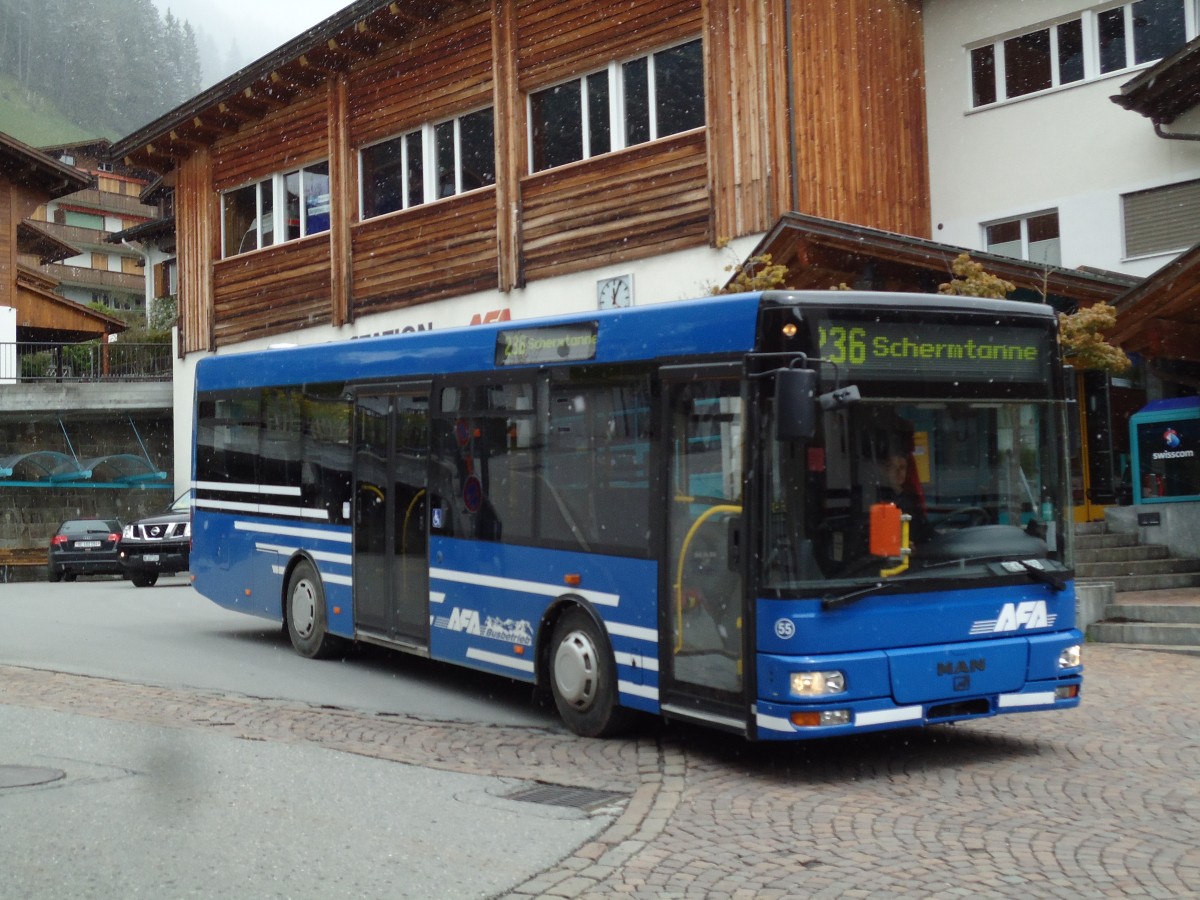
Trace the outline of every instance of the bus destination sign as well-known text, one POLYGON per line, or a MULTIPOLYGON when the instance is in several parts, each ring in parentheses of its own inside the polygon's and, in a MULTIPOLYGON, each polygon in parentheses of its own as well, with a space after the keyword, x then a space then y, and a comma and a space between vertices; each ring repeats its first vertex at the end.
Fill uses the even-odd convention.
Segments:
POLYGON ((495 363, 496 367, 589 361, 595 358, 597 343, 598 321, 587 321, 566 324, 499 331, 497 338, 495 363))
POLYGON ((932 326, 915 323, 836 319, 828 319, 817 322, 821 359, 859 377, 875 377, 891 380, 921 380, 947 378, 959 381, 983 382, 996 380, 1030 382, 1043 380, 1048 376, 1050 359, 1049 332, 1045 330, 998 325, 986 326, 942 323, 932 326))

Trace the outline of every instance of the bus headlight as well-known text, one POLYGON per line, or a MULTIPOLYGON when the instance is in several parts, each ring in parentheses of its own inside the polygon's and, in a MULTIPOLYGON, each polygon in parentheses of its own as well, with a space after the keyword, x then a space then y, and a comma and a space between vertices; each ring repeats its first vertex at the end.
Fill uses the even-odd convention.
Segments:
POLYGON ((1081 665, 1081 645, 1073 645, 1063 649, 1060 653, 1058 664, 1060 669, 1075 668, 1081 665))
POLYGON ((845 674, 840 671, 824 671, 822 672, 795 672, 791 674, 790 681, 791 695, 805 697, 822 696, 845 692, 845 674))

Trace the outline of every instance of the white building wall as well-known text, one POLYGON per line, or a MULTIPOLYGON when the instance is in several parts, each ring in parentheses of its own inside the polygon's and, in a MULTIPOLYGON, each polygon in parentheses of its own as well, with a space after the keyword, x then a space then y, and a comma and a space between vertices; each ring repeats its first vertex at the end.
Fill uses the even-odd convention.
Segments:
POLYGON ((933 239, 980 250, 984 247, 983 223, 1058 209, 1063 267, 1091 266, 1141 276, 1149 275, 1178 254, 1129 259, 1123 253, 1121 194, 1200 177, 1200 143, 1158 139, 1148 118, 1119 107, 1109 99, 1141 71, 1141 67, 972 110, 969 48, 983 41, 1029 31, 1031 27, 1094 8, 1075 0, 928 0, 924 3, 928 126, 933 239))

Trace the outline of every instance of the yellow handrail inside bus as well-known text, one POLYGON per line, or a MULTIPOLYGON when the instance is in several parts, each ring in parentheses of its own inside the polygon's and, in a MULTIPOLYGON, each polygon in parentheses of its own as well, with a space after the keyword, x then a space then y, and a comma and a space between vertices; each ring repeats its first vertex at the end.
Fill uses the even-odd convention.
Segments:
POLYGON ((683 569, 690 545, 700 526, 713 516, 722 513, 738 515, 742 514, 742 507, 738 505, 718 505, 710 508, 700 515, 689 529, 682 544, 677 567, 674 589, 676 604, 676 640, 674 652, 679 653, 682 648, 683 612, 683 569))
POLYGON ((421 489, 416 494, 410 503, 406 511, 403 523, 401 546, 402 554, 407 555, 406 552, 407 531, 413 511, 418 503, 426 493, 426 489, 421 489))

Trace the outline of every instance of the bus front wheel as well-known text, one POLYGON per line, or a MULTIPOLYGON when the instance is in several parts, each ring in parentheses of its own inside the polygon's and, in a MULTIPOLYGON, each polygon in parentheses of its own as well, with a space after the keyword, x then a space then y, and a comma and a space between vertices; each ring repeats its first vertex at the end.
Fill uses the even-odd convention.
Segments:
POLYGON ((618 733, 627 727, 631 716, 630 711, 618 706, 615 662, 606 638, 591 616, 577 606, 560 616, 553 632, 550 660, 551 687, 557 709, 565 723, 574 733, 587 737, 605 737, 618 733))
POLYGON ((286 600, 286 625, 291 642, 298 653, 308 658, 316 659, 330 656, 334 649, 337 639, 327 633, 325 600, 321 580, 311 563, 304 561, 296 565, 289 579, 286 600))

